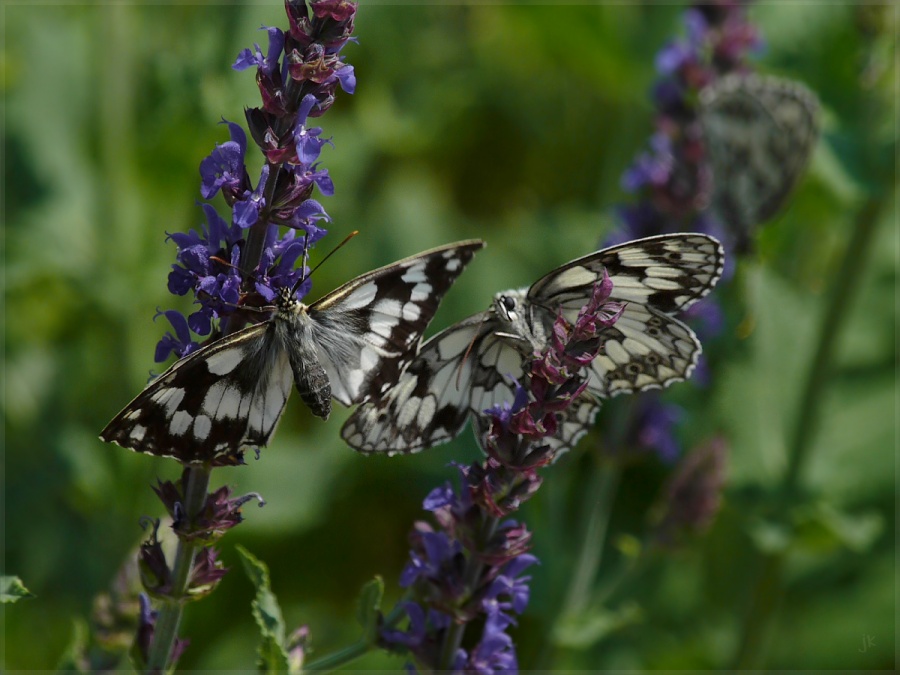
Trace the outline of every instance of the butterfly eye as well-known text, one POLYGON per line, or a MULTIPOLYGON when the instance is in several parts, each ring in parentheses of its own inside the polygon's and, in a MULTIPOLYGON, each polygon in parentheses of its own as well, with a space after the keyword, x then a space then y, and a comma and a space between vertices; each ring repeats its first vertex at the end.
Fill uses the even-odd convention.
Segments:
POLYGON ((515 314, 516 308, 516 300, 509 296, 500 296, 499 302, 508 318, 515 314))

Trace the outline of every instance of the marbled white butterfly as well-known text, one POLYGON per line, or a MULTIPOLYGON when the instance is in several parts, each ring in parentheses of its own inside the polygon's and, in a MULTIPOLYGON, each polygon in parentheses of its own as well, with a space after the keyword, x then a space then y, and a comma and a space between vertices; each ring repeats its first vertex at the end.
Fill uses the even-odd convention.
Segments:
POLYGON ((783 205, 807 164, 818 135, 818 101, 814 94, 798 82, 772 77, 735 74, 723 78, 701 92, 699 115, 711 164, 713 185, 712 206, 721 221, 734 233, 738 250, 746 250, 752 228, 774 216, 783 205))
POLYGON ((610 300, 628 303, 617 323, 606 331, 603 351, 592 363, 588 390, 578 402, 568 409, 555 442, 559 451, 569 448, 588 430, 599 407, 597 399, 664 386, 690 377, 702 347, 691 329, 673 317, 712 290, 722 273, 724 254, 718 241, 705 234, 671 234, 636 240, 601 250, 556 268, 526 289, 497 293, 490 309, 460 322, 430 338, 393 388, 359 406, 342 428, 342 436, 349 445, 365 453, 412 452, 450 440, 458 434, 471 414, 478 434, 482 411, 500 403, 514 401, 512 377, 522 380, 525 360, 547 345, 549 332, 559 310, 572 322, 591 294, 605 269, 614 285, 610 300))
POLYGON ((102 430, 100 438, 140 452, 176 458, 184 462, 230 461, 242 447, 266 446, 282 414, 293 383, 314 414, 325 419, 330 414, 332 396, 345 405, 355 404, 374 394, 384 395, 415 355, 423 333, 443 296, 484 242, 471 240, 436 248, 357 277, 307 307, 296 299, 290 289, 282 289, 271 318, 219 339, 180 360, 150 384, 102 430))

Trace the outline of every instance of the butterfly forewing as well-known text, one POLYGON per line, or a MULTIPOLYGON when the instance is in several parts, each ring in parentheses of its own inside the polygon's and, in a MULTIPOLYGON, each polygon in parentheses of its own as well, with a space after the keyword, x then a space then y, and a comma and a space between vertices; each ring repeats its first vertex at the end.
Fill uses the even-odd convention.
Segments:
POLYGON ((320 325, 319 347, 321 360, 331 379, 333 397, 348 406, 373 393, 382 393, 393 385, 414 356, 423 333, 434 314, 443 296, 482 243, 470 243, 452 248, 437 249, 429 254, 411 257, 362 276, 310 306, 310 317, 320 325), (350 351, 345 346, 350 336, 357 338, 359 343, 350 351))
POLYGON ((774 77, 736 74, 722 79, 701 92, 699 116, 713 172, 713 207, 725 226, 733 230, 741 241, 745 240, 752 227, 769 219, 779 211, 805 168, 818 137, 818 100, 808 89, 799 83, 774 77))
POLYGON ((433 249, 379 269, 352 280, 307 308, 284 292, 272 318, 214 342, 173 365, 113 419, 101 433, 102 439, 145 453, 174 457, 185 462, 230 462, 244 449, 268 445, 294 383, 315 415, 327 418, 331 408, 331 396, 347 405, 365 400, 370 395, 387 391, 413 357, 423 333, 444 294, 484 242, 473 240, 433 249))
POLYGON ((592 364, 588 392, 562 414, 558 435, 545 441, 561 451, 570 447, 588 430, 600 406, 596 398, 660 387, 688 378, 700 353, 700 343, 689 328, 671 316, 709 293, 722 273, 724 254, 717 240, 704 234, 673 234, 633 241, 585 256, 560 267, 538 280, 526 291, 499 293, 492 309, 451 327, 427 341, 392 390, 361 405, 345 424, 342 434, 346 441, 361 452, 410 452, 441 443, 459 434, 467 417, 472 416, 478 435, 487 430, 488 422, 480 417, 485 409, 514 400, 515 382, 524 381, 526 364, 536 348, 544 348, 551 327, 559 311, 572 321, 580 308, 586 304, 605 271, 614 283, 611 299, 628 303, 619 321, 604 333, 603 351, 592 364), (497 303, 503 298, 524 303, 517 315, 528 317, 530 323, 508 325, 501 321, 497 303), (412 415, 422 407, 428 412, 412 415))
POLYGON ((276 426, 291 389, 293 379, 286 352, 276 347, 272 323, 264 322, 239 331, 183 358, 153 382, 114 418, 100 434, 102 440, 158 456, 174 457, 186 462, 208 461, 244 445, 250 446, 265 445, 276 426))

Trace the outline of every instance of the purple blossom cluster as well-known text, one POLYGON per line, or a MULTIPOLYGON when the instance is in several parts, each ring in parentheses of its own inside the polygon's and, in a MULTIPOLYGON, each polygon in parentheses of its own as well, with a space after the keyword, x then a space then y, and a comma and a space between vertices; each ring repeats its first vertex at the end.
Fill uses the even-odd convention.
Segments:
POLYGON ((572 324, 560 314, 554 324, 549 346, 533 356, 525 383, 517 383, 515 401, 487 410, 482 445, 487 457, 483 462, 458 467, 462 485, 458 492, 448 484, 430 492, 423 506, 434 515, 438 529, 425 522, 417 522, 411 534, 412 549, 409 562, 401 578, 401 585, 411 590, 413 599, 402 606, 408 620, 407 629, 386 628, 381 635, 388 648, 407 650, 422 668, 469 673, 518 672, 514 642, 506 631, 528 605, 530 577, 521 574, 538 560, 528 553, 532 536, 525 526, 508 517, 539 488, 542 480, 536 470, 552 462, 560 451, 561 422, 569 408, 585 402, 589 366, 602 348, 602 332, 617 321, 625 306, 608 300, 614 286, 606 274, 572 324), (478 638, 463 642, 465 627, 472 624, 482 627, 478 638))
POLYGON ((657 109, 656 128, 646 151, 640 154, 622 176, 621 185, 626 192, 639 194, 639 202, 620 209, 625 231, 620 235, 623 240, 681 230, 709 232, 727 243, 726 231, 705 211, 711 198, 712 180, 702 129, 697 116, 698 93, 726 74, 748 70, 747 56, 763 46, 759 33, 746 17, 746 2, 735 0, 719 0, 712 3, 698 3, 686 10, 684 17, 686 37, 668 43, 657 55, 656 66, 659 77, 653 88, 653 98, 657 109))
MULTIPOLYGON (((708 155, 697 110, 700 91, 729 73, 749 71, 748 57, 762 47, 762 39, 756 27, 748 21, 745 9, 750 0, 718 0, 710 3, 695 3, 684 12, 685 37, 669 42, 657 55, 655 63, 658 75, 652 94, 656 109, 655 130, 645 151, 639 154, 622 176, 621 185, 625 191, 636 195, 636 201, 618 208, 618 215, 622 225, 605 243, 614 244, 636 238, 680 231, 699 231, 714 235, 726 247, 726 261, 733 261, 734 237, 708 210, 713 185, 708 155)), ((639 454, 651 449, 666 463, 672 464, 682 452, 674 431, 683 415, 678 407, 664 402, 658 395, 645 395, 639 401, 623 446, 639 454)), ((713 299, 707 298, 690 307, 684 315, 704 341, 719 335, 724 328, 724 312, 713 299)), ((692 381, 701 386, 709 385, 709 371, 702 355, 692 381)), ((726 266, 725 280, 733 273, 733 263, 726 266)))
MULTIPOLYGON (((186 468, 178 481, 159 481, 154 490, 165 506, 172 521, 171 527, 180 540, 201 545, 193 559, 186 583, 181 589, 167 560, 158 536, 160 520, 151 521, 151 536, 141 544, 138 556, 138 569, 142 585, 147 594, 141 593, 141 607, 136 644, 140 663, 146 662, 148 650, 153 637, 157 613, 150 610, 148 596, 162 599, 195 600, 210 594, 228 571, 219 559, 218 552, 213 546, 228 530, 242 522, 241 507, 251 500, 258 500, 260 506, 264 505, 262 498, 255 493, 233 498, 229 487, 224 486, 208 494, 200 511, 192 518, 188 518, 184 508, 190 469, 186 468)), ((170 658, 173 664, 187 645, 187 641, 177 641, 170 658)))
MULTIPOLYGON (((319 165, 320 152, 329 140, 322 137, 322 129, 308 123, 332 107, 338 85, 349 94, 356 88, 353 67, 343 62, 339 52, 351 38, 357 3, 339 0, 285 0, 289 31, 268 27, 268 49, 264 55, 259 45, 241 52, 232 68, 242 70, 255 66, 263 105, 245 111, 250 135, 265 160, 254 185, 246 166, 247 135, 240 125, 226 121, 231 140, 217 146, 200 164, 201 196, 208 201, 220 193, 230 210, 225 218, 209 203, 202 204, 206 221, 199 230, 168 235, 178 250, 167 285, 174 295, 193 293, 199 307, 187 317, 174 310, 157 313, 166 317, 173 327, 156 346, 156 361, 164 360, 173 353, 181 357, 198 348, 191 335, 210 335, 216 328, 223 333, 238 329, 246 317, 240 314, 269 304, 285 288, 301 298, 310 288, 306 263, 310 248, 327 233, 319 224, 330 220, 322 205, 312 197, 314 190, 328 197, 335 191, 327 170, 319 165)), ((263 500, 255 493, 234 499, 228 486, 206 494, 211 466, 243 461, 240 454, 203 467, 187 464, 179 482, 159 482, 155 490, 170 515, 179 548, 174 561, 168 562, 158 537, 159 520, 153 521, 151 536, 140 546, 138 571, 144 589, 133 656, 140 669, 159 670, 172 667, 187 643, 175 637, 183 604, 211 593, 227 572, 213 544, 242 520, 241 507, 251 499, 263 500), (162 611, 151 611, 149 597, 162 600, 162 611)), ((305 635, 299 635, 289 657, 295 662, 303 661, 305 635)))
POLYGON ((200 164, 202 198, 209 200, 221 193, 230 211, 227 221, 209 204, 203 205, 207 223, 198 231, 168 234, 178 249, 167 286, 174 295, 195 294, 198 309, 186 317, 173 310, 163 312, 175 331, 166 334, 156 347, 156 361, 163 361, 174 352, 179 358, 198 348, 190 334, 211 335, 214 321, 233 316, 242 307, 270 304, 280 288, 289 287, 301 298, 310 288, 305 262, 311 247, 327 233, 320 224, 330 220, 322 204, 311 196, 315 188, 324 196, 332 196, 335 190, 328 171, 319 164, 320 153, 329 140, 322 137, 322 129, 308 123, 332 107, 338 85, 347 93, 355 91, 354 67, 344 62, 339 52, 351 38, 357 3, 339 0, 285 0, 289 31, 268 27, 268 48, 264 54, 259 45, 241 52, 233 66, 237 71, 255 67, 263 105, 245 110, 250 136, 265 158, 255 185, 246 167, 247 136, 241 125, 226 121, 231 139, 217 146, 200 164), (302 258, 303 266, 294 267, 302 258))
POLYGON ((531 536, 525 527, 512 520, 499 522, 478 504, 468 479, 471 467, 459 467, 463 485, 459 493, 448 484, 432 491, 424 501, 424 508, 433 514, 442 529, 437 530, 424 521, 416 522, 412 532, 410 561, 401 575, 400 585, 413 591, 416 600, 403 603, 402 608, 408 618, 408 627, 404 630, 389 628, 382 632, 382 642, 389 649, 405 648, 421 666, 453 672, 516 672, 517 664, 514 643, 506 631, 524 610, 529 600, 528 576, 523 575, 524 570, 538 560, 527 552, 531 536), (459 629, 476 620, 484 621, 481 633, 473 646, 467 649, 453 639, 454 634, 462 638, 459 629))

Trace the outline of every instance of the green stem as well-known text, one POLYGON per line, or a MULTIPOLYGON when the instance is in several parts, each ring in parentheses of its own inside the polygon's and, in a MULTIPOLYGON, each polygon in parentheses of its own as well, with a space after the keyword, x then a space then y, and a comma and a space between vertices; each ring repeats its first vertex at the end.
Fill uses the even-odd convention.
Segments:
POLYGON ((303 672, 328 672, 355 660, 367 653, 374 646, 362 640, 339 651, 304 665, 303 672))
POLYGON ((589 513, 581 539, 582 545, 565 600, 559 614, 560 618, 576 615, 586 608, 601 562, 613 504, 621 475, 621 469, 617 463, 597 461, 591 483, 586 493, 586 505, 585 512, 589 513))
POLYGON ((819 341, 809 372, 789 447, 793 449, 782 483, 782 497, 789 499, 793 496, 798 486, 800 473, 807 459, 818 421, 822 398, 825 392, 837 340, 850 314, 848 308, 859 286, 878 217, 882 202, 874 197, 870 197, 860 211, 855 221, 852 235, 830 293, 831 297, 819 331, 819 341))
MULTIPOLYGON (((796 498, 800 484, 800 477, 806 464, 819 420, 822 402, 830 374, 837 342, 850 314, 849 309, 860 283, 883 200, 874 196, 868 199, 859 212, 839 270, 829 293, 827 308, 820 325, 816 349, 807 377, 790 441, 791 452, 786 470, 778 490, 776 507, 783 513, 796 498)), ((772 621, 782 600, 784 552, 761 554, 757 567, 759 571, 750 596, 750 605, 733 665, 737 669, 761 668, 764 662, 766 642, 772 621)))
MULTIPOLYGON (((172 572, 173 579, 171 596, 163 602, 156 622, 146 668, 146 673, 158 673, 165 672, 170 661, 185 603, 190 575, 198 545, 179 539, 175 560, 172 572)), ((184 508, 186 518, 192 521, 204 506, 209 484, 211 471, 210 467, 191 465, 187 473, 184 508)))

